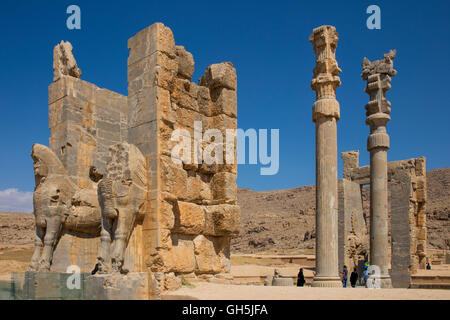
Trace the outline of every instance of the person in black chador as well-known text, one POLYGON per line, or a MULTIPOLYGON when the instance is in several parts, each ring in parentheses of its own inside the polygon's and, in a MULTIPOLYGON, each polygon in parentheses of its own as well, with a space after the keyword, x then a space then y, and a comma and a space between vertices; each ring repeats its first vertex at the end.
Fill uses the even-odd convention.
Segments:
POLYGON ((358 274, 356 270, 356 269, 355 267, 352 273, 351 272, 350 280, 351 286, 354 288, 356 285, 358 278, 358 274))
POLYGON ((94 270, 92 270, 91 274, 94 275, 98 272, 99 268, 99 264, 97 263, 94 268, 94 270))
POLYGON ((297 286, 303 287, 305 283, 305 279, 303 273, 303 268, 300 268, 298 275, 297 282, 297 286))

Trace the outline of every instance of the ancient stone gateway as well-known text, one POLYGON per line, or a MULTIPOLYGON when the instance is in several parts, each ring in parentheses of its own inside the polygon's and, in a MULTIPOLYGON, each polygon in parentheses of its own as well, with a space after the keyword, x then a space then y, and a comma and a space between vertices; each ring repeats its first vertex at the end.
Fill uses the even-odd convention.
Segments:
MULTIPOLYGON (((171 139, 174 129, 180 131, 193 147, 192 154, 197 159, 206 145, 212 141, 197 141, 209 129, 216 128, 225 136, 226 129, 237 129, 236 71, 230 62, 210 65, 197 84, 190 81, 194 70, 193 56, 182 47, 175 45, 172 30, 160 23, 155 23, 128 40, 128 96, 103 89, 80 79, 81 72, 72 54, 72 45, 63 41, 54 48, 54 81, 49 87, 49 107, 50 147, 37 146, 32 149, 36 175, 35 208, 37 232, 36 251, 31 265, 34 270, 49 270, 63 273, 70 264, 79 266, 82 272, 90 272, 98 262, 101 272, 150 273, 155 277, 161 290, 179 286, 180 280, 175 276, 200 277, 226 276, 230 269, 230 238, 238 233, 240 209, 237 204, 236 183, 237 163, 221 163, 187 162, 182 154, 177 160, 172 151, 179 141, 171 139), (59 218, 54 227, 44 218, 54 211, 59 218), (40 253, 43 245, 44 249, 43 258, 40 253), (46 229, 49 236, 41 231, 46 229)), ((220 145, 218 151, 225 153, 224 146, 220 145)), ((235 156, 235 147, 230 151, 235 156)))
MULTIPOLYGON (((424 156, 413 159, 388 162, 387 167, 388 190, 390 197, 388 208, 390 219, 386 218, 388 224, 387 231, 390 225, 391 247, 386 250, 391 252, 391 267, 390 272, 393 288, 408 288, 411 283, 411 277, 419 268, 424 270, 426 261, 426 238, 427 234, 425 209, 426 205, 426 162, 424 156)), ((371 221, 368 216, 364 216, 362 194, 361 188, 365 185, 369 185, 371 172, 370 166, 359 167, 359 151, 349 151, 341 154, 344 163, 343 172, 343 178, 339 182, 339 262, 340 266, 346 265, 351 268, 356 267, 361 270, 363 262, 369 259, 369 232, 371 221)))
POLYGON ((316 101, 313 106, 313 120, 316 126, 316 245, 316 274, 313 281, 312 286, 323 287, 342 287, 338 272, 338 206, 337 183, 337 121, 340 117, 339 104, 335 97, 335 90, 341 83, 338 75, 341 71, 335 58, 335 52, 338 39, 338 34, 333 26, 322 26, 315 29, 309 39, 312 43, 316 57, 316 65, 311 87, 316 93, 316 101))

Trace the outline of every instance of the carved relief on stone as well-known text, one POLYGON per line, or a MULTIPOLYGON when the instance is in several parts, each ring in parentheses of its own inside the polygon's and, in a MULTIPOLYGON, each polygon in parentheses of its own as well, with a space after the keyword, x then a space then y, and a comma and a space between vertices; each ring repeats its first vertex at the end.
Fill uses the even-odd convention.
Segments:
POLYGON ((53 81, 57 81, 62 76, 66 75, 71 76, 77 78, 81 78, 81 69, 78 68, 77 63, 72 53, 73 49, 71 43, 62 41, 57 45, 55 47, 53 53, 53 67, 54 77, 53 81))
POLYGON ((99 251, 98 261, 100 273, 106 273, 110 272, 110 264, 113 272, 117 272, 128 273, 123 269, 124 261, 124 253, 136 222, 140 220, 145 211, 145 206, 147 191, 147 170, 146 161, 143 155, 134 145, 123 142, 110 147, 110 159, 107 164, 106 173, 102 180, 100 181, 98 190, 101 207, 102 217, 101 243, 99 251))
POLYGON ((91 234, 98 234, 100 230, 100 209, 96 195, 96 186, 94 182, 90 189, 81 189, 71 180, 59 158, 48 147, 38 144, 33 144, 31 156, 33 160, 36 186, 33 196, 33 201, 36 229, 35 248, 29 268, 34 271, 49 271, 51 266, 54 251, 63 231, 68 230, 91 234))

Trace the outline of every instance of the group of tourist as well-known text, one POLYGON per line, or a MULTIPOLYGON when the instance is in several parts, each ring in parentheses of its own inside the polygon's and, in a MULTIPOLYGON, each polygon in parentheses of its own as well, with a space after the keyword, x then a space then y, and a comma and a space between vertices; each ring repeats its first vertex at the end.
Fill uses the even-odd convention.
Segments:
MULTIPOLYGON (((350 275, 350 283, 351 287, 355 288, 360 277, 358 273, 356 268, 355 267, 350 275)), ((306 283, 304 275, 303 268, 300 268, 297 278, 297 286, 299 287, 303 287, 306 283)), ((347 266, 344 265, 343 270, 341 273, 341 277, 342 283, 344 288, 347 288, 348 276, 348 270, 347 266)), ((367 262, 364 266, 363 277, 363 284, 367 283, 368 277, 368 266, 371 266, 367 262)))
MULTIPOLYGON (((359 273, 358 273, 356 268, 355 267, 350 275, 350 283, 351 287, 355 288, 360 277, 359 273)), ((347 288, 348 274, 348 269, 346 265, 344 265, 343 270, 341 273, 341 280, 344 288, 347 288)), ((300 268, 297 278, 297 286, 299 287, 303 287, 306 283, 303 271, 303 268, 300 268)), ((366 286, 369 276, 368 271, 370 264, 369 262, 365 262, 364 265, 362 284, 366 286)), ((431 265, 428 261, 426 264, 426 269, 429 270, 431 269, 431 265)))
MULTIPOLYGON (((353 271, 350 276, 350 283, 353 288, 356 287, 357 282, 359 278, 358 272, 357 271, 355 267, 353 270, 353 271)), ((341 279, 343 284, 343 287, 346 288, 347 286, 348 275, 348 271, 347 266, 344 265, 343 270, 341 275, 341 279)), ((365 275, 366 277, 366 274, 365 275)))

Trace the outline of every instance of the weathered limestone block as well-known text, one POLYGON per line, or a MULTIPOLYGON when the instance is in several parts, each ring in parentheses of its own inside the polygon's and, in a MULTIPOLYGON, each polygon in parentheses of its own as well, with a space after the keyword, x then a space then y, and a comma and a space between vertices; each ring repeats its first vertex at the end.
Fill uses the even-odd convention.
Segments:
POLYGON ((416 197, 418 202, 425 202, 427 197, 426 182, 426 181, 422 176, 419 180, 419 177, 416 182, 416 197))
MULTIPOLYGON (((172 91, 178 68, 177 60, 160 51, 157 51, 152 54, 128 66, 129 70, 128 75, 128 96, 130 97, 142 90, 158 86, 168 90, 172 91)), ((135 51, 133 49, 129 52, 135 51)))
POLYGON ((161 187, 161 191, 165 194, 164 198, 173 201, 178 199, 182 200, 186 199, 187 193, 187 172, 183 169, 182 164, 178 165, 173 162, 171 158, 165 156, 161 156, 160 163, 161 187))
POLYGON ((200 130, 195 128, 195 121, 200 122, 202 129, 209 128, 209 119, 200 113, 185 108, 179 107, 176 111, 176 117, 177 121, 173 128, 178 129, 184 129, 188 131, 193 138, 194 129, 198 131, 200 130))
POLYGON ((213 194, 214 199, 222 201, 232 202, 237 200, 237 194, 236 177, 234 174, 227 172, 220 172, 215 174, 211 180, 211 186, 213 194))
POLYGON ((174 213, 175 209, 175 203, 164 200, 160 200, 159 203, 159 213, 160 211, 159 218, 159 224, 162 228, 171 229, 174 227, 175 221, 175 217, 174 213))
POLYGON ((200 202, 203 200, 212 200, 212 193, 208 181, 204 181, 203 179, 207 179, 206 177, 204 178, 200 174, 196 174, 188 177, 187 190, 187 200, 194 202, 200 202))
POLYGON ((215 248, 213 241, 212 241, 203 235, 199 235, 193 240, 194 245, 194 249, 196 260, 196 273, 219 273, 222 269, 222 262, 215 248))
POLYGON ((129 97, 128 103, 130 108, 129 121, 129 127, 133 128, 149 122, 157 120, 157 100, 166 110, 171 107, 170 100, 170 95, 168 91, 162 88, 156 87, 150 87, 149 89, 143 90, 138 91, 135 95, 129 97))
POLYGON ((222 204, 218 205, 205 206, 205 227, 204 234, 213 236, 236 235, 239 233, 239 229, 240 207, 236 205, 222 204))
POLYGON ((53 77, 53 81, 57 81, 59 79, 64 75, 73 76, 71 77, 80 78, 81 76, 81 71, 78 67, 75 59, 72 53, 73 49, 71 44, 68 42, 61 41, 61 43, 55 46, 53 53, 53 71, 54 75, 53 77))
POLYGON ((186 234, 200 234, 204 230, 205 220, 204 214, 202 206, 192 203, 180 201, 177 201, 175 208, 175 223, 174 232, 178 232, 186 234))
POLYGON ((139 60, 151 55, 155 52, 158 51, 162 52, 173 58, 176 58, 176 51, 174 38, 171 29, 160 23, 155 23, 150 26, 142 30, 128 40, 128 47, 130 50, 130 54, 128 58, 128 65, 131 65, 139 60))
POLYGON ((213 115, 212 110, 213 104, 211 100, 210 91, 208 87, 203 86, 199 85, 197 89, 197 102, 199 110, 200 113, 204 115, 209 117, 213 115))
POLYGON ((173 91, 171 96, 174 101, 180 107, 192 110, 199 113, 199 107, 197 101, 198 90, 198 86, 194 83, 186 79, 177 78, 174 82, 174 86, 173 91))
POLYGON ((172 246, 170 250, 165 252, 165 258, 164 256, 165 263, 169 272, 186 273, 191 273, 195 271, 196 262, 194 252, 194 242, 190 239, 184 239, 182 235, 176 234, 172 234, 172 246))
POLYGON ((237 117, 237 95, 235 90, 231 90, 224 87, 213 91, 212 100, 214 102, 213 106, 212 115, 224 114, 230 117, 235 118, 237 117))
POLYGON ((176 46, 176 51, 178 66, 178 76, 184 78, 188 80, 190 80, 194 71, 194 67, 195 65, 193 57, 191 53, 187 52, 183 46, 176 46))
POLYGON ((237 119, 224 114, 220 114, 211 118, 210 127, 213 128, 220 130, 225 139, 227 129, 233 129, 237 128, 237 119))
POLYGON ((351 180, 351 178, 352 170, 359 167, 359 151, 349 151, 347 152, 343 152, 342 151, 341 156, 343 160, 343 175, 345 179, 347 179, 351 180))
POLYGON ((199 85, 208 87, 211 89, 224 87, 235 91, 237 87, 236 70, 231 62, 223 62, 225 63, 213 64, 211 65, 205 70, 205 74, 201 77, 199 81, 199 85))
POLYGON ((169 291, 173 291, 178 289, 182 287, 181 279, 176 276, 172 271, 171 273, 169 273, 165 274, 164 281, 164 290, 169 291))

